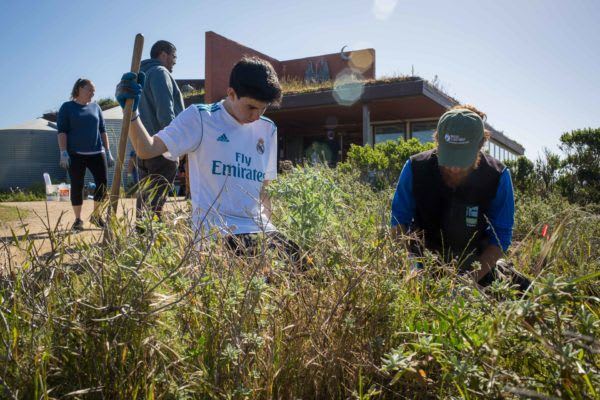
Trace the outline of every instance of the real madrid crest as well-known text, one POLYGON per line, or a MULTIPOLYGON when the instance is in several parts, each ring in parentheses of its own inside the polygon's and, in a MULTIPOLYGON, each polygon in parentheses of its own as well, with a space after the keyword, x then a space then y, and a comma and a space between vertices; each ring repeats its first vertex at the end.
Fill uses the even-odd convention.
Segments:
POLYGON ((265 148, 264 140, 263 138, 259 138, 256 145, 256 149, 259 154, 264 154, 265 148))

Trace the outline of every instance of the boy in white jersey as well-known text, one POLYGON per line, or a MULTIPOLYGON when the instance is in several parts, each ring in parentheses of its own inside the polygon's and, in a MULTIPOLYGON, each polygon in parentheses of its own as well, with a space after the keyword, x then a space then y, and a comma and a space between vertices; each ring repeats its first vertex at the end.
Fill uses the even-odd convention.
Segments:
POLYGON ((176 117, 169 125, 152 137, 148 135, 135 110, 143 85, 143 76, 138 77, 133 73, 126 73, 117 87, 116 97, 123 107, 127 98, 134 99, 134 113, 129 132, 130 139, 137 154, 142 159, 155 157, 168 151, 175 157, 188 155, 193 224, 200 237, 205 237, 216 230, 227 238, 230 245, 237 249, 240 242, 246 246, 252 246, 255 242, 254 234, 262 232, 284 245, 287 251, 298 254, 297 247, 276 233, 276 229, 270 221, 271 205, 265 189, 269 182, 277 177, 277 130, 274 122, 262 116, 268 106, 280 104, 281 89, 276 73, 270 63, 258 58, 244 58, 235 65, 231 73, 227 97, 220 102, 207 105, 192 105, 176 117))

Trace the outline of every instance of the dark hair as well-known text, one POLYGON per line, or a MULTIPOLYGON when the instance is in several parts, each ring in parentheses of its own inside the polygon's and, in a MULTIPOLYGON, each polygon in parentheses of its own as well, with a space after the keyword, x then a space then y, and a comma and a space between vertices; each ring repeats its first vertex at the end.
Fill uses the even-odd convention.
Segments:
POLYGON ((71 94, 71 99, 74 100, 79 94, 79 90, 89 84, 92 84, 91 80, 84 78, 79 78, 75 83, 72 89, 71 94))
POLYGON ((169 55, 173 54, 176 50, 176 47, 171 43, 167 41, 163 40, 159 40, 153 45, 150 51, 150 57, 153 58, 158 58, 161 53, 164 52, 169 55))
POLYGON ((245 57, 236 63, 231 72, 230 77, 229 85, 235 92, 238 97, 248 97, 256 100, 274 105, 278 105, 281 99, 282 93, 281 87, 276 73, 273 67, 268 61, 255 57, 245 57))

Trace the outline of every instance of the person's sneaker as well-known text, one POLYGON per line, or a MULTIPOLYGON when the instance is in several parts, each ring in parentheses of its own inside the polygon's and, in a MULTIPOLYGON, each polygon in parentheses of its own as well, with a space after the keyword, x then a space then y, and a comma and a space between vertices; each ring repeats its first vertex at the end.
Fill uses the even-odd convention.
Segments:
POLYGON ((105 223, 103 219, 100 216, 94 215, 93 214, 90 218, 90 223, 98 227, 102 227, 101 228, 105 227, 105 223))
POLYGON ((82 220, 78 218, 77 218, 73 224, 71 230, 75 232, 80 232, 84 230, 84 225, 82 220))

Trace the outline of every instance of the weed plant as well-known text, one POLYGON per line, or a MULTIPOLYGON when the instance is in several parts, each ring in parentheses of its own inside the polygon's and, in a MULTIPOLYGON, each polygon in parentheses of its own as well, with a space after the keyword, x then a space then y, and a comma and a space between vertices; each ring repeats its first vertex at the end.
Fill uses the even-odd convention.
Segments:
POLYGON ((229 252, 215 240, 197 246, 188 225, 189 211, 187 202, 160 222, 147 221, 147 235, 130 234, 127 219, 111 221, 112 243, 91 243, 48 229, 54 239, 53 252, 38 255, 28 238, 15 235, 11 244, 29 252, 26 262, 17 265, 8 258, 0 282, 0 398, 161 399, 381 398, 386 399, 473 398, 565 398, 588 399, 600 397, 600 222, 598 211, 560 203, 560 208, 549 212, 541 200, 519 199, 514 247, 506 257, 535 282, 533 288, 522 296, 502 281, 483 291, 455 273, 455 265, 441 265, 432 254, 425 261, 424 274, 411 279, 404 244, 391 239, 388 224, 391 189, 374 191, 353 173, 317 167, 294 169, 270 185, 275 221, 282 232, 302 246, 305 270, 297 269, 285 255, 264 245, 257 256, 241 257, 229 252), (549 224, 545 238, 539 234, 542 224, 549 224), (268 284, 263 273, 270 268, 268 284))

